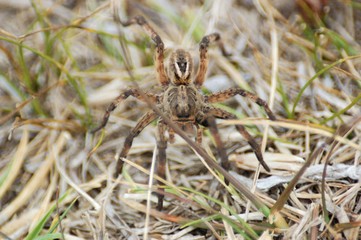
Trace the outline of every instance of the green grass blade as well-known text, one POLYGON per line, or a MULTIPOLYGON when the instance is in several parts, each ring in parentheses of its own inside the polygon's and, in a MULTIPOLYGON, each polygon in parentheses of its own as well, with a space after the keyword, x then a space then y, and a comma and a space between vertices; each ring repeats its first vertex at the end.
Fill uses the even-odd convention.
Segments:
POLYGON ((47 234, 34 238, 34 240, 45 240, 58 239, 62 239, 62 237, 63 237, 61 233, 50 233, 52 234, 47 234))
MULTIPOLYGON (((180 189, 188 191, 200 196, 201 196, 206 199, 215 203, 220 206, 224 208, 234 216, 236 217, 236 218, 239 222, 244 230, 248 235, 253 236, 257 238, 258 236, 256 232, 241 218, 238 215, 232 208, 225 204, 221 201, 217 199, 211 197, 198 191, 194 190, 190 188, 181 187, 180 189)), ((195 198, 194 199, 194 200, 203 206, 201 202, 199 202, 199 199, 195 198)))
MULTIPOLYGON (((56 208, 56 204, 54 203, 45 214, 38 222, 31 232, 29 232, 25 239, 26 240, 32 240, 39 236, 40 233, 43 229, 46 222, 50 219, 51 215, 55 212, 56 208)), ((68 195, 71 190, 68 190, 64 195, 59 198, 59 202, 62 202, 68 195)))
POLYGON ((76 92, 81 103, 84 107, 86 112, 85 117, 83 120, 84 125, 88 127, 89 126, 91 126, 91 116, 90 109, 87 102, 87 96, 86 92, 85 87, 83 84, 79 84, 77 80, 73 77, 65 67, 64 65, 57 61, 53 58, 40 51, 26 45, 14 39, 9 38, 2 36, 0 36, 0 40, 3 40, 13 44, 20 47, 21 49, 24 48, 32 52, 54 65, 67 76, 68 81, 75 91, 76 92))
POLYGON ((299 93, 296 97, 291 113, 293 117, 295 115, 295 111, 296 107, 300 100, 304 92, 311 84, 314 80, 320 76, 328 71, 335 66, 344 62, 348 60, 357 58, 361 57, 361 55, 357 55, 355 56, 351 56, 337 60, 337 61, 325 67, 319 71, 310 79, 309 79, 306 83, 301 89, 299 93))
POLYGON ((360 104, 361 96, 361 94, 360 94, 354 99, 353 99, 351 103, 347 106, 338 112, 337 112, 331 116, 322 121, 321 124, 324 124, 331 120, 332 120, 337 117, 341 117, 342 113, 343 114, 354 106, 354 105, 359 104, 360 104))

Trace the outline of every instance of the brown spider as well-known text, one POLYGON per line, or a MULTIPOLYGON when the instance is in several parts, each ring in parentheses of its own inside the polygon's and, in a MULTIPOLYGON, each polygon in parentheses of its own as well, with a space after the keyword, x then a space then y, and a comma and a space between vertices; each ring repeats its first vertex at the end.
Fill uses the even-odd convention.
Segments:
MULTIPOLYGON (((212 103, 220 102, 225 100, 238 94, 249 99, 264 108, 271 121, 276 119, 274 115, 269 108, 266 102, 255 95, 240 88, 234 88, 222 91, 205 96, 199 91, 204 82, 208 64, 208 56, 207 51, 210 43, 217 42, 224 56, 227 55, 218 33, 214 33, 206 36, 201 40, 199 48, 200 54, 200 60, 198 72, 194 80, 192 80, 193 62, 190 53, 182 49, 178 49, 171 54, 169 60, 168 74, 166 74, 164 63, 164 45, 160 37, 142 16, 137 16, 121 25, 128 26, 134 24, 140 25, 156 44, 155 63, 159 81, 163 88, 164 92, 158 95, 150 93, 145 94, 147 99, 136 89, 128 89, 121 93, 108 107, 104 115, 103 120, 101 125, 92 131, 93 133, 103 128, 106 124, 110 114, 122 101, 131 96, 145 102, 149 101, 154 104, 167 116, 186 132, 196 134, 196 142, 201 143, 202 131, 201 126, 209 128, 216 142, 217 151, 221 159, 221 163, 222 167, 228 170, 229 166, 228 158, 221 144, 221 142, 215 122, 215 118, 224 119, 237 119, 235 115, 219 108, 212 106, 212 103)), ((158 148, 157 167, 157 173, 161 178, 165 179, 166 149, 168 139, 164 136, 167 130, 169 134, 169 142, 174 142, 174 131, 166 125, 164 121, 153 111, 149 111, 141 118, 126 138, 116 166, 115 178, 121 173, 123 165, 122 158, 126 158, 129 151, 132 145, 133 139, 147 126, 153 121, 158 119, 157 150, 158 148)), ((236 125, 236 128, 251 146, 255 153, 257 158, 263 167, 268 171, 270 170, 264 160, 259 146, 253 138, 242 125, 236 125)), ((159 189, 157 209, 161 210, 163 206, 163 190, 159 189)))

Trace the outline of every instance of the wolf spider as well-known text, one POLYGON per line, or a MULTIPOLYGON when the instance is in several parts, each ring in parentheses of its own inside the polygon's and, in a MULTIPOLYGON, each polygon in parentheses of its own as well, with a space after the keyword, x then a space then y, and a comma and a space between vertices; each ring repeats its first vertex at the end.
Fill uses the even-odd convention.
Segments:
MULTIPOLYGON (((137 16, 126 22, 121 24, 125 27, 134 24, 139 24, 156 44, 155 60, 155 64, 159 82, 163 88, 163 92, 158 95, 150 93, 140 94, 140 91, 136 89, 129 89, 122 92, 108 107, 104 115, 101 125, 92 131, 93 133, 105 127, 111 112, 124 100, 130 96, 132 96, 142 101, 154 104, 167 116, 186 132, 196 134, 196 142, 201 144, 202 138, 202 130, 201 126, 209 128, 215 140, 217 152, 221 159, 221 166, 227 170, 230 168, 228 158, 221 142, 215 122, 215 118, 224 119, 238 119, 235 115, 224 110, 213 106, 212 103, 222 102, 236 95, 240 95, 249 99, 264 108, 271 121, 276 119, 266 102, 255 95, 240 88, 233 88, 208 95, 204 95, 199 91, 204 82, 208 64, 208 56, 207 52, 208 48, 211 43, 217 43, 223 54, 227 55, 219 34, 215 33, 203 37, 199 45, 200 59, 199 68, 194 80, 192 78, 193 64, 193 60, 189 52, 182 49, 177 49, 170 55, 168 69, 168 73, 166 73, 164 63, 164 44, 160 37, 142 16, 137 16)), ((157 172, 160 178, 165 178, 166 152, 167 142, 174 142, 174 132, 154 111, 150 111, 144 114, 126 138, 121 152, 119 156, 114 176, 116 177, 121 173, 123 165, 122 158, 126 158, 135 137, 147 126, 153 121, 158 119, 157 150, 158 148, 157 165, 157 172), (169 139, 164 135, 168 130, 169 139)), ((246 140, 253 149, 258 160, 267 171, 271 171, 263 159, 260 147, 253 138, 242 125, 235 125, 236 129, 246 140)), ((164 190, 159 189, 157 210, 161 210, 163 207, 164 190)))

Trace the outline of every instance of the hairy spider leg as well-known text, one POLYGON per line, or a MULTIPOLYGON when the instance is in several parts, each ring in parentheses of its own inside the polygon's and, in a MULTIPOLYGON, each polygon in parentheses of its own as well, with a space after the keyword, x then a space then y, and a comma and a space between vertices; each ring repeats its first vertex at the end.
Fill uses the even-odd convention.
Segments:
MULTIPOLYGON (((260 147, 255 140, 242 125, 235 125, 235 126, 238 131, 245 139, 252 148, 253 149, 256 156, 261 165, 265 168, 266 171, 270 172, 270 169, 263 159, 262 152, 260 147)), ((219 108, 213 107, 211 107, 208 111, 208 113, 216 118, 223 119, 237 119, 236 115, 235 115, 224 110, 219 108)), ((230 164, 226 163, 225 165, 227 166, 230 164)), ((227 157, 227 161, 228 163, 228 159, 227 157)))
POLYGON ((198 125, 200 124, 195 124, 196 128, 196 143, 200 145, 201 143, 202 145, 202 141, 203 129, 198 125))
POLYGON ((137 137, 142 130, 158 117, 157 114, 152 111, 149 111, 141 117, 141 119, 137 122, 136 126, 132 129, 126 138, 124 142, 123 147, 118 159, 115 172, 114 173, 114 178, 117 178, 119 174, 121 174, 123 166, 123 162, 122 158, 126 158, 129 151, 132 145, 133 141, 134 138, 137 137))
POLYGON ((137 24, 141 26, 144 30, 156 44, 156 54, 155 59, 156 71, 157 71, 160 84, 164 87, 168 85, 169 84, 169 80, 166 74, 164 64, 164 44, 161 38, 149 24, 143 16, 137 16, 127 21, 122 23, 123 26, 126 27, 133 24, 137 24))
POLYGON ((209 59, 208 58, 208 50, 209 44, 216 42, 221 50, 223 55, 226 56, 231 55, 227 53, 225 49, 219 33, 213 33, 203 37, 199 45, 200 59, 200 61, 197 75, 195 79, 194 83, 197 88, 199 88, 203 85, 207 71, 209 59))
POLYGON ((266 101, 265 101, 254 94, 240 88, 233 88, 211 94, 205 97, 205 102, 212 103, 222 102, 236 95, 240 95, 249 99, 257 104, 262 107, 263 107, 266 113, 271 120, 276 120, 276 118, 273 113, 270 109, 266 101))
MULTIPOLYGON (((115 110, 115 109, 119 104, 130 96, 132 96, 144 102, 146 102, 146 101, 142 96, 137 89, 129 89, 124 91, 121 94, 109 104, 103 117, 102 123, 96 128, 91 131, 91 133, 94 133, 105 127, 109 119, 110 113, 115 110)), ((153 103, 157 103, 158 100, 158 96, 154 94, 148 93, 146 93, 147 99, 153 103)))
MULTIPOLYGON (((157 127, 158 131, 157 138, 157 148, 158 152, 157 159, 157 173, 159 177, 165 180, 166 178, 166 156, 167 140, 165 136, 166 126, 162 121, 159 121, 157 127)), ((156 194, 158 195, 158 199, 157 210, 161 211, 163 207, 163 205, 164 193, 163 195, 164 189, 159 187, 158 190, 160 191, 156 194)), ((159 186, 161 183, 159 180, 158 182, 159 186)))

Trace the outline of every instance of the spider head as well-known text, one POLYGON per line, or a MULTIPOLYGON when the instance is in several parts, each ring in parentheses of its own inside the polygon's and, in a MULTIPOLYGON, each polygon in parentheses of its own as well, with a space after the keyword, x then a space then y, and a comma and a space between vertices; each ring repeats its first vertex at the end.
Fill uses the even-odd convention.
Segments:
POLYGON ((179 49, 177 50, 171 54, 169 62, 169 74, 171 82, 175 85, 186 85, 190 84, 191 80, 191 75, 193 68, 193 62, 190 54, 184 50, 183 49, 179 49))

